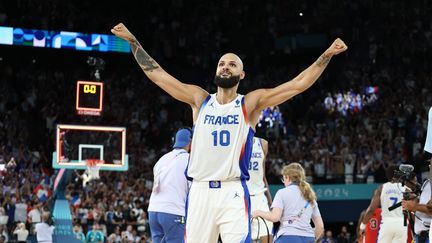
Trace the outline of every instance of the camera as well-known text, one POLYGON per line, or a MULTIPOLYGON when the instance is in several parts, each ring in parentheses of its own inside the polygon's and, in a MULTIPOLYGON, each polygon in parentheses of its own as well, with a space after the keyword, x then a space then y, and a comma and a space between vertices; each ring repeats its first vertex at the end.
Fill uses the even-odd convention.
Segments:
POLYGON ((91 76, 96 78, 97 81, 100 81, 101 77, 101 72, 104 70, 105 66, 105 61, 101 58, 89 56, 87 60, 87 64, 91 67, 93 67, 93 69, 91 72, 91 76))
POLYGON ((87 64, 90 66, 96 67, 95 68, 100 70, 104 70, 105 65, 105 61, 102 59, 97 57, 93 57, 89 56, 87 60, 87 64))
POLYGON ((409 164, 400 164, 399 169, 394 171, 394 178, 404 186, 406 186, 405 185, 411 189, 411 192, 403 192, 403 196, 404 200, 409 200, 413 199, 412 195, 413 193, 416 197, 417 196, 421 194, 421 185, 416 182, 415 178, 416 176, 414 172, 414 166, 409 164))

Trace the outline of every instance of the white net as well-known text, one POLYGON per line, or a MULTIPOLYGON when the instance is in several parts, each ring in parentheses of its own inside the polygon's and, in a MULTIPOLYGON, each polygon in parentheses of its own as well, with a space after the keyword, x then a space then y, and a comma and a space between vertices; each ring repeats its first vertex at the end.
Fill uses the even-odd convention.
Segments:
POLYGON ((103 164, 104 161, 100 160, 87 160, 86 163, 88 173, 89 177, 89 180, 92 180, 99 179, 100 164, 103 164))

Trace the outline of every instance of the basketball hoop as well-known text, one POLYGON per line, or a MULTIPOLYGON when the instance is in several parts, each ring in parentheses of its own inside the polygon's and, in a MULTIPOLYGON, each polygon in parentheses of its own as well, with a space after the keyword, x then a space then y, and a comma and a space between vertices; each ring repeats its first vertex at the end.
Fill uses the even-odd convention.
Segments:
POLYGON ((97 179, 101 178, 99 176, 100 165, 105 163, 104 162, 103 160, 95 159, 88 159, 86 160, 85 160, 88 173, 90 181, 91 180, 97 179))

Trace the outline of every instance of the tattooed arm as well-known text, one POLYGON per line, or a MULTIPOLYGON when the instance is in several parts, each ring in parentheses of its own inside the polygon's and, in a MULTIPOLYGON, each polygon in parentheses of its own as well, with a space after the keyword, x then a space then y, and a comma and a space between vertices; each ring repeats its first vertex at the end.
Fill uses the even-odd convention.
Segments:
POLYGON ((303 92, 313 85, 323 72, 332 57, 346 50, 347 47, 343 41, 338 38, 333 43, 314 63, 293 79, 274 88, 268 89, 258 89, 246 95, 245 100, 246 109, 250 118, 251 125, 255 126, 258 120, 260 112, 267 107, 278 105, 288 100, 294 96, 303 92))
POLYGON ((195 113, 208 94, 207 92, 198 86, 194 85, 184 84, 166 72, 142 47, 138 41, 121 22, 110 31, 117 36, 129 42, 133 54, 138 64, 149 79, 173 97, 173 98, 191 105, 195 113))

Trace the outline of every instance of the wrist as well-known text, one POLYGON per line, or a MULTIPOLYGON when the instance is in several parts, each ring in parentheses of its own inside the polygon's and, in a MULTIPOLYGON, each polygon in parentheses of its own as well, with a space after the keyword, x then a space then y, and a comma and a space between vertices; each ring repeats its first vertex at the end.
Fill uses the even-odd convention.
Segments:
POLYGON ((362 222, 359 227, 361 231, 362 230, 365 230, 366 226, 363 222, 362 222))
POLYGON ((330 58, 334 55, 328 50, 327 50, 321 55, 326 58, 330 58))
POLYGON ((137 41, 134 35, 131 34, 131 35, 128 39, 127 41, 131 44, 138 42, 137 41))

